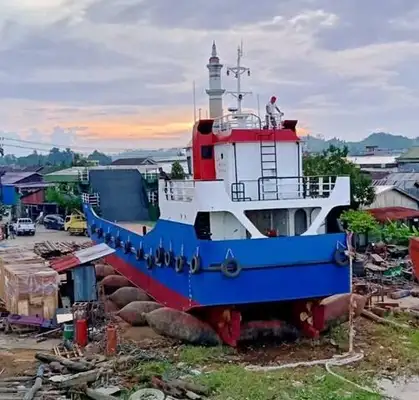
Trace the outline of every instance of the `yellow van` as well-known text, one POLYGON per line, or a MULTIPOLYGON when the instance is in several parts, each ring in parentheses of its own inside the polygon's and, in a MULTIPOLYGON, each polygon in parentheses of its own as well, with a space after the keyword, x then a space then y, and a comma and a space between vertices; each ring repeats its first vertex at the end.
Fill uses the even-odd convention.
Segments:
POLYGON ((83 214, 77 211, 76 211, 71 214, 66 216, 64 226, 65 231, 68 231, 70 235, 86 235, 87 233, 87 223, 85 218, 83 214))

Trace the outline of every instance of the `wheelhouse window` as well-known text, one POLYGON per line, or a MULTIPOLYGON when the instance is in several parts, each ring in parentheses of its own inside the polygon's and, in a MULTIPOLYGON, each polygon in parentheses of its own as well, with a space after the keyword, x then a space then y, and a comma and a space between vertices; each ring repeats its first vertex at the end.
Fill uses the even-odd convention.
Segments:
POLYGON ((207 145, 205 146, 201 146, 201 155, 202 159, 212 159, 213 157, 213 146, 211 145, 207 145))

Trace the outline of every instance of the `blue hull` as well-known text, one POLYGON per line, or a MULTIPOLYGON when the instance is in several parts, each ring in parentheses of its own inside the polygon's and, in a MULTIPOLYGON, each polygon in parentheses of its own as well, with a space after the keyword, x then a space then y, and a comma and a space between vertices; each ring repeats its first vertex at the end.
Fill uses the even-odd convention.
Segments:
POLYGON ((123 243, 129 241, 134 249, 142 248, 146 254, 155 254, 156 249, 160 246, 178 256, 184 255, 188 263, 182 272, 176 272, 173 267, 155 266, 149 269, 146 260, 137 260, 135 252, 125 253, 122 246, 108 259, 118 270, 147 291, 158 301, 171 307, 183 310, 204 306, 237 305, 318 298, 350 292, 349 266, 336 264, 335 253, 337 248, 345 249, 346 238, 345 234, 328 234, 312 236, 285 237, 257 239, 213 241, 197 239, 193 226, 165 220, 159 220, 153 230, 146 235, 142 236, 96 216, 89 205, 84 205, 85 212, 91 237, 94 242, 101 243, 105 239, 96 233, 100 229, 114 237, 119 237, 123 243), (242 268, 237 277, 227 277, 220 269, 220 264, 231 258, 235 259, 242 268), (201 259, 201 269, 195 274, 191 274, 189 268, 190 260, 197 255, 201 259), (93 225, 96 232, 90 231, 93 225))

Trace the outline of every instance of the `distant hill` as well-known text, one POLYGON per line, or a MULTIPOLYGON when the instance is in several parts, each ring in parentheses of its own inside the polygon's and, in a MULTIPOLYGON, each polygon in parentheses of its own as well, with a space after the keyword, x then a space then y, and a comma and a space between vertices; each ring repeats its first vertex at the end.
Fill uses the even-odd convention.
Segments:
POLYGON ((327 140, 320 137, 312 136, 307 136, 305 140, 306 146, 306 150, 310 152, 319 152, 327 149, 331 144, 339 147, 347 146, 351 155, 362 154, 365 150, 366 146, 378 146, 379 149, 392 151, 400 153, 414 146, 419 146, 419 138, 411 139, 401 135, 395 135, 383 132, 377 132, 371 134, 360 142, 348 142, 335 138, 327 140))
POLYGON ((145 157, 156 158, 173 157, 181 155, 183 152, 183 148, 173 148, 171 149, 158 149, 130 150, 117 154, 112 154, 112 159, 114 160, 124 158, 147 158, 145 157))

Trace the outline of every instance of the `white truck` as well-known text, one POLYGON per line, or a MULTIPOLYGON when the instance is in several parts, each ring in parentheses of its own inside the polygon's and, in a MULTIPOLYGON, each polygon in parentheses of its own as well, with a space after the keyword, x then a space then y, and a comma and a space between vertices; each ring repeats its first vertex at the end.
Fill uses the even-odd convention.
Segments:
POLYGON ((33 236, 34 235, 35 235, 36 230, 35 225, 31 219, 29 218, 19 218, 16 223, 13 224, 13 228, 15 233, 17 236, 22 235, 28 234, 33 236))

